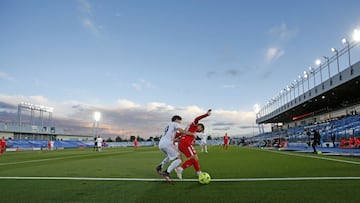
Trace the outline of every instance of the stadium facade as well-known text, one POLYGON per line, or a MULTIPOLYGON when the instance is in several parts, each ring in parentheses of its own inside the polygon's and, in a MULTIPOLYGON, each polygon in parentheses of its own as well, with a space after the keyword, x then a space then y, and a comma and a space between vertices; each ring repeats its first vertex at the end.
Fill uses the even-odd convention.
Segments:
MULTIPOLYGON (((271 124, 271 133, 282 132, 288 129, 293 129, 299 126, 309 126, 352 115, 360 114, 360 61, 351 64, 352 57, 359 59, 358 55, 351 57, 351 50, 359 45, 358 39, 351 42, 343 40, 345 47, 338 51, 334 48, 330 49, 335 53, 332 57, 324 57, 323 63, 318 59, 316 68, 311 67, 290 84, 283 89, 260 109, 256 116, 256 122, 259 126, 260 135, 265 134, 264 129, 264 124, 271 124), (339 61, 341 61, 344 68, 341 68, 339 61)), ((354 130, 359 131, 359 126, 351 126, 354 135, 354 130)))
POLYGON ((0 122, 0 137, 4 137, 8 139, 27 140, 63 140, 84 141, 88 141, 93 140, 93 135, 82 135, 66 134, 63 129, 58 127, 53 123, 52 118, 53 108, 40 105, 31 104, 31 103, 22 102, 18 105, 17 122, 0 122))

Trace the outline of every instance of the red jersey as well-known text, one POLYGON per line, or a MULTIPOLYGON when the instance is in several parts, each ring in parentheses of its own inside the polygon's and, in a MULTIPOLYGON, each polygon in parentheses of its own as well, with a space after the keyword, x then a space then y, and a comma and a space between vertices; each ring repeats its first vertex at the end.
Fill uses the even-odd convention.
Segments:
POLYGON ((224 144, 228 144, 228 136, 226 134, 224 137, 224 144))
MULTIPOLYGON (((204 114, 195 118, 194 120, 186 130, 187 131, 193 133, 197 132, 197 130, 198 122, 202 119, 210 115, 206 113, 207 114, 204 114)), ((195 138, 194 136, 186 135, 182 134, 181 136, 182 136, 180 141, 183 142, 187 143, 188 145, 192 145, 193 141, 194 143, 195 138)))
POLYGON ((0 142, 0 148, 5 148, 6 146, 6 140, 5 139, 1 139, 0 142))

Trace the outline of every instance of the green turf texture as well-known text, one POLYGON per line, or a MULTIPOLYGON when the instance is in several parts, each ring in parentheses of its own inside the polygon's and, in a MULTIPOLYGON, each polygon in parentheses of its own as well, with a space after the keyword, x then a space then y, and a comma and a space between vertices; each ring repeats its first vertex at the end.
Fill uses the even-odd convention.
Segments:
MULTIPOLYGON (((207 202, 336 202, 360 202, 359 188, 360 180, 301 180, 220 182, 214 181, 207 185, 201 185, 196 182, 175 182, 171 184, 161 181, 79 180, 26 180, 0 179, 1 202, 172 202, 192 202, 196 203, 207 202)), ((155 168, 165 156, 155 147, 141 147, 136 150, 132 148, 121 148, 105 149, 101 152, 95 152, 90 149, 80 149, 49 151, 34 151, 6 152, 0 159, 0 177, 78 177, 101 178, 162 178, 155 173, 155 168)), ((347 157, 330 157, 322 155, 293 153, 253 148, 230 147, 227 152, 218 146, 211 146, 208 154, 199 152, 200 162, 202 170, 208 172, 213 179, 227 179, 311 177, 360 177, 360 159, 347 157), (356 163, 343 163, 335 160, 348 160, 356 163), (321 158, 330 158, 334 160, 325 160, 321 158)), ((183 178, 188 179, 197 179, 196 173, 193 168, 189 168, 184 171, 183 178)), ((174 171, 170 177, 177 179, 174 171)))

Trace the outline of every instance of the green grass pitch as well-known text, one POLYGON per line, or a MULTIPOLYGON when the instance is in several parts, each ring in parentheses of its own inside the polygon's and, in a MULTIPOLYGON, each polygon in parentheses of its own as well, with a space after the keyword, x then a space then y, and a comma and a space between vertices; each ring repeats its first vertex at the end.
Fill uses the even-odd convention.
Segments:
POLYGON ((185 170, 183 175, 184 181, 178 181, 174 172, 171 174, 173 182, 168 184, 156 173, 155 168, 165 156, 156 147, 124 148, 103 149, 103 152, 95 152, 90 149, 78 149, 50 151, 31 151, 9 152, 0 157, 0 186, 1 202, 140 202, 163 202, 178 203, 191 202, 195 203, 208 202, 305 202, 360 202, 359 188, 360 184, 360 159, 347 157, 332 157, 321 155, 297 153, 231 146, 229 150, 225 151, 219 146, 211 146, 207 154, 198 151, 202 170, 208 172, 212 178, 212 182, 207 185, 201 185, 196 181, 197 177, 192 167, 185 170))

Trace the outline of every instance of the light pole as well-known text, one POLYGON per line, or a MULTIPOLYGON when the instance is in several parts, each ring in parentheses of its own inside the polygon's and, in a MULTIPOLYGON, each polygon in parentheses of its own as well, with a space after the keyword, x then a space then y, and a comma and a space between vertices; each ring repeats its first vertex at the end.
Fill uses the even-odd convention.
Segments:
POLYGON ((298 91, 298 95, 297 96, 301 95, 300 94, 299 85, 300 87, 299 82, 301 82, 295 79, 294 82, 294 87, 296 84, 298 91))
POLYGON ((308 90, 306 91, 309 91, 309 77, 306 70, 305 72, 304 70, 303 74, 303 78, 307 79, 308 86, 308 90))
POLYGON ((295 97, 296 92, 295 87, 295 83, 293 83, 292 82, 291 87, 293 89, 294 97, 294 101, 295 99, 296 95, 295 97))
POLYGON ((304 90, 304 77, 301 75, 299 75, 299 78, 301 78, 302 85, 303 95, 305 91, 304 90))
POLYGON ((309 68, 310 75, 311 74, 312 74, 314 79, 314 87, 315 89, 316 81, 315 76, 315 72, 314 67, 313 69, 311 65, 309 68))
POLYGON ((342 41, 342 42, 345 46, 346 44, 347 46, 348 57, 349 67, 351 67, 351 63, 350 50, 350 43, 345 39, 347 38, 343 38, 342 41))
POLYGON ((286 97, 285 96, 286 92, 284 88, 282 91, 281 89, 281 94, 283 105, 287 104, 286 103, 286 97))
POLYGON ((287 103, 289 103, 291 99, 291 90, 289 86, 287 85, 286 89, 287 93, 286 97, 287 95, 287 103), (290 100, 289 98, 290 95, 290 100))
POLYGON ((99 126, 99 122, 101 117, 101 113, 99 112, 95 112, 94 115, 93 131, 94 138, 95 137, 99 136, 98 135, 99 126))
POLYGON ((339 68, 340 70, 339 65, 339 54, 336 48, 331 48, 331 51, 334 52, 335 52, 337 61, 337 66, 338 74, 340 72, 339 68))
POLYGON ((315 61, 315 63, 319 68, 320 73, 321 85, 323 81, 322 76, 322 72, 321 61, 322 60, 318 59, 315 61))
POLYGON ((330 68, 329 57, 325 56, 323 56, 325 60, 326 58, 328 69, 328 76, 330 80, 330 68))

